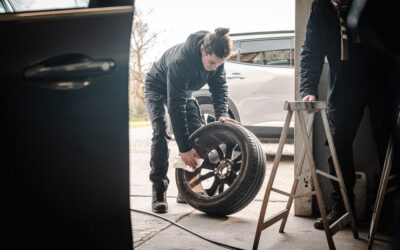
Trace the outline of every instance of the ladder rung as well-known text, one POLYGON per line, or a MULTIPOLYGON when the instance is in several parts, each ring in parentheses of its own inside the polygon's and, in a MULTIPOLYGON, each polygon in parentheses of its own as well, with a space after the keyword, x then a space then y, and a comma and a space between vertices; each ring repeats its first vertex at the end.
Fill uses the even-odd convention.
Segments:
POLYGON ((330 225, 329 229, 331 233, 332 236, 336 234, 338 231, 349 223, 350 223, 351 220, 350 215, 347 211, 346 213, 332 224, 330 225))
POLYGON ((278 221, 283 218, 286 217, 289 211, 288 209, 285 209, 280 212, 270 217, 264 222, 262 226, 262 230, 270 226, 278 221))
POLYGON ((316 193, 315 189, 314 191, 309 192, 300 194, 297 194, 292 197, 296 198, 299 198, 309 196, 315 195, 316 193))
POLYGON ((284 110, 289 110, 293 111, 300 110, 316 110, 327 109, 327 103, 324 101, 308 102, 297 101, 293 102, 285 102, 284 105, 284 110))
POLYGON ((341 182, 340 179, 334 176, 329 174, 317 169, 316 172, 316 173, 326 177, 330 179, 334 180, 338 182, 341 182))
POLYGON ((286 192, 275 188, 271 188, 271 192, 272 191, 282 194, 283 195, 289 196, 287 197, 292 197, 292 194, 286 192))

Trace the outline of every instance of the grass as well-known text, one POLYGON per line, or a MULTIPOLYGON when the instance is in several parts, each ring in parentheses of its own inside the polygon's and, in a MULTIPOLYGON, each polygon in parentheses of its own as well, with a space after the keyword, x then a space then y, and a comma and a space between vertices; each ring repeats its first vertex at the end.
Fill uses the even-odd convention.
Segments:
POLYGON ((143 119, 139 119, 135 118, 137 119, 133 119, 129 121, 129 128, 135 128, 146 127, 150 127, 151 125, 150 121, 143 119))

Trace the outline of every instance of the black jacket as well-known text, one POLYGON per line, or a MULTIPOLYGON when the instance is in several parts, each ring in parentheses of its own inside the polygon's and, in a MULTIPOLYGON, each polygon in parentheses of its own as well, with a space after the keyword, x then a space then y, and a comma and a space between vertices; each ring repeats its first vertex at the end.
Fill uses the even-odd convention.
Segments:
POLYGON ((361 43, 355 43, 354 31, 348 30, 349 43, 349 60, 345 61, 341 61, 340 27, 337 13, 330 0, 313 0, 309 15, 307 26, 305 39, 300 56, 300 94, 302 99, 307 95, 313 95, 318 96, 318 86, 325 57, 326 55, 329 65, 329 79, 330 81, 328 101, 329 105, 334 105, 338 103, 351 102, 355 100, 365 100, 371 97, 373 93, 374 83, 383 81, 382 75, 377 72, 384 72, 386 66, 383 62, 383 56, 367 48, 361 36, 361 43))
POLYGON ((178 145, 180 152, 186 152, 191 150, 192 146, 189 141, 189 132, 187 127, 186 106, 187 99, 192 98, 192 92, 200 89, 207 83, 208 83, 214 107, 216 118, 228 116, 228 102, 226 80, 225 72, 223 64, 214 71, 206 71, 202 63, 200 47, 203 42, 203 38, 209 32, 205 31, 200 31, 190 35, 184 43, 176 45, 166 51, 158 61, 154 63, 146 79, 146 90, 156 92, 161 94, 167 96, 167 105, 176 141, 178 145))

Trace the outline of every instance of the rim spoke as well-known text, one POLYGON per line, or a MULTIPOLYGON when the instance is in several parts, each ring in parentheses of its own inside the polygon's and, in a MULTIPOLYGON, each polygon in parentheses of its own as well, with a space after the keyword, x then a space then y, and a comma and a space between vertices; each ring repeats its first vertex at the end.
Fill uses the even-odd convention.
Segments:
POLYGON ((220 147, 221 146, 217 146, 215 149, 218 153, 220 160, 224 159, 224 154, 220 147))
POLYGON ((213 196, 215 193, 220 183, 221 182, 219 178, 215 178, 213 183, 211 187, 210 188, 205 190, 206 192, 209 196, 213 196))
POLYGON ((208 124, 208 117, 209 115, 205 113, 204 112, 203 117, 205 124, 208 124))
POLYGON ((233 172, 232 171, 229 177, 229 178, 226 179, 226 183, 229 187, 231 185, 236 178, 237 176, 237 174, 233 172))
POLYGON ((211 163, 208 157, 205 157, 205 158, 202 164, 198 169, 202 169, 202 168, 206 169, 213 170, 217 165, 213 163, 211 163))
POLYGON ((234 149, 236 145, 234 144, 226 144, 226 151, 225 155, 226 159, 230 159, 232 158, 233 150, 234 149))
POLYGON ((240 170, 241 166, 241 164, 239 163, 232 166, 233 173, 234 172, 238 172, 240 170))
POLYGON ((224 185, 225 181, 223 180, 222 180, 218 189, 219 194, 221 194, 224 190, 224 185))
POLYGON ((242 160, 241 154, 233 160, 232 170, 236 172, 239 171, 241 166, 242 160))
POLYGON ((200 181, 202 181, 214 176, 214 173, 213 172, 209 172, 204 175, 200 176, 200 181))
POLYGON ((234 160, 233 158, 233 161, 235 164, 241 161, 242 156, 241 152, 234 160))

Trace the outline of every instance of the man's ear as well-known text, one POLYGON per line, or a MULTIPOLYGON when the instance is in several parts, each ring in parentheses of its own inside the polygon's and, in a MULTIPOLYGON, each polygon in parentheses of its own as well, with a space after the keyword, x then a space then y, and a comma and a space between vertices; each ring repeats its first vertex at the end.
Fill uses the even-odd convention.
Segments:
POLYGON ((205 51, 204 44, 202 44, 200 48, 201 52, 204 53, 205 51))

